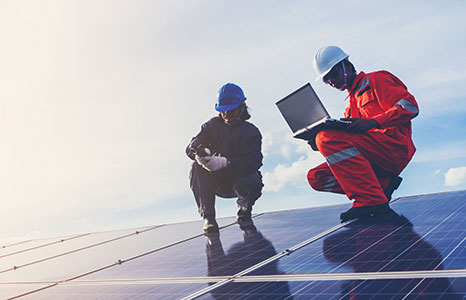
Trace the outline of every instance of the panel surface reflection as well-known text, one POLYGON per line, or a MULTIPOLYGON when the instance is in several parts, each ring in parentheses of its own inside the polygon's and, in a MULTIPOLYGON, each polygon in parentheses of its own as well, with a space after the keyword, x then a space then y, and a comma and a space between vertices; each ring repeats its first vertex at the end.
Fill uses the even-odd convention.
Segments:
POLYGON ((298 282, 288 282, 289 288, 290 289, 286 290, 276 287, 276 282, 244 283, 232 283, 199 298, 197 299, 207 300, 211 299, 220 300, 245 299, 265 299, 269 300, 296 299, 332 300, 340 299, 363 300, 397 300, 406 299, 429 300, 457 300, 464 299, 466 292, 466 278, 436 278, 434 279, 404 279, 374 280, 320 281, 298 282))
POLYGON ((152 284, 110 284, 102 283, 100 284, 90 284, 60 285, 36 292, 19 299, 32 300, 84 300, 132 300, 136 299, 141 300, 145 299, 150 300, 156 299, 171 300, 180 299, 206 287, 207 284, 195 283, 152 284))
POLYGON ((263 214, 253 219, 253 226, 256 233, 247 232, 247 227, 241 226, 237 224, 220 230, 220 234, 215 238, 207 236, 202 236, 151 254, 140 257, 122 264, 82 278, 85 279, 110 279, 133 278, 158 278, 196 276, 210 276, 213 270, 209 270, 209 250, 209 242, 222 247, 223 251, 228 251, 238 245, 246 247, 248 253, 240 255, 228 255, 222 264, 222 275, 233 275, 253 265, 326 230, 331 227, 337 225, 338 215, 345 207, 337 206, 325 209, 319 208, 297 210, 263 214), (323 210, 332 214, 331 218, 322 214, 323 210), (252 234, 255 238, 248 238, 252 234))
POLYGON ((424 196, 404 198, 392 204, 392 213, 383 216, 357 220, 349 224, 324 238, 302 248, 279 260, 278 272, 273 268, 266 266, 254 272, 253 275, 266 274, 271 275, 283 273, 292 273, 372 272, 459 269, 466 269, 465 248, 466 224, 463 219, 466 214, 466 203, 461 199, 466 193, 445 193, 435 195, 431 198, 424 196))

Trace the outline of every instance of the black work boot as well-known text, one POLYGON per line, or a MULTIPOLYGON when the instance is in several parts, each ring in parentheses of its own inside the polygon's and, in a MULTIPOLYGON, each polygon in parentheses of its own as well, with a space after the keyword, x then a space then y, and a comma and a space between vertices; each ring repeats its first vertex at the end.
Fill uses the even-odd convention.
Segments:
POLYGON ((349 210, 340 214, 340 218, 342 223, 349 220, 367 217, 371 217, 376 215, 380 215, 388 213, 391 211, 388 202, 386 202, 381 204, 373 206, 355 207, 350 208, 349 210))
POLYGON ((219 232, 219 230, 218 225, 215 219, 215 216, 210 214, 204 216, 204 224, 203 229, 205 233, 212 233, 219 232))
POLYGON ((390 201, 393 193, 400 185, 402 181, 402 177, 398 176, 392 176, 390 179, 388 186, 385 188, 384 193, 387 198, 388 201, 390 201))
POLYGON ((244 231, 251 230, 257 230, 252 220, 253 219, 248 219, 250 220, 238 220, 238 222, 240 229, 244 231))

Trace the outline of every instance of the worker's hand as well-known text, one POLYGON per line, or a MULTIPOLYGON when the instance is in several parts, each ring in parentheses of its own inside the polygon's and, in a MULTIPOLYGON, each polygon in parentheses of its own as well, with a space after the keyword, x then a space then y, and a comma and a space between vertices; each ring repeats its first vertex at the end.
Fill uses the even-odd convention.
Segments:
POLYGON ((197 149, 203 148, 204 147, 200 141, 198 140, 200 139, 193 138, 187 148, 186 151, 187 156, 191 158, 193 161, 195 158, 196 153, 197 155, 197 149))
POLYGON ((221 169, 227 166, 228 162, 228 161, 225 157, 219 156, 209 156, 201 157, 197 155, 196 154, 195 158, 199 165, 200 165, 205 169, 210 172, 213 172, 221 169))
POLYGON ((373 119, 352 118, 342 118, 339 120, 345 121, 349 121, 352 123, 346 127, 345 130, 351 132, 355 132, 362 133, 367 131, 373 128, 380 128, 379 124, 373 119))

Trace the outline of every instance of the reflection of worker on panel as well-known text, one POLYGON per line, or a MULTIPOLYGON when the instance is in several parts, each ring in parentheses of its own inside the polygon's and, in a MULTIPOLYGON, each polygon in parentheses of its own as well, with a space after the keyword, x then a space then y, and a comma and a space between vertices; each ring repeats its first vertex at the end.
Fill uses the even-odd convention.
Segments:
POLYGON ((348 90, 349 103, 343 119, 352 123, 343 130, 325 129, 319 132, 314 140, 309 142, 313 150, 320 151, 327 161, 308 172, 308 181, 315 190, 346 194, 349 199, 354 200, 353 207, 340 215, 342 221, 389 212, 388 202, 394 190, 399 186, 401 179, 399 175, 414 155, 415 147, 411 138, 411 119, 419 115, 418 106, 413 96, 408 91, 406 86, 394 75, 386 71, 379 71, 366 74, 362 72, 357 73, 347 54, 340 48, 335 46, 329 46, 319 49, 314 59, 314 67, 319 79, 341 91, 348 90))
MULTIPOLYGON (((206 249, 208 266, 208 276, 231 276, 259 263, 275 255, 276 251, 271 242, 265 238, 255 227, 251 220, 246 227, 241 226, 244 241, 235 244, 225 253, 219 237, 219 233, 210 233, 206 235, 207 239, 206 249)), ((231 283, 227 285, 216 288, 211 293, 214 299, 258 299, 265 296, 263 299, 287 299, 292 300, 289 287, 288 282, 248 283, 231 283)), ((278 274, 277 260, 267 265, 267 273, 278 274)))
POLYGON ((219 112, 218 116, 212 118, 201 126, 201 130, 191 141, 186 150, 187 155, 194 160, 190 175, 190 183, 198 208, 199 212, 204 219, 204 232, 218 232, 218 227, 215 217, 215 195, 226 198, 237 198, 238 209, 237 216, 239 222, 251 220, 252 207, 257 199, 261 196, 262 185, 262 177, 259 169, 262 165, 262 158, 261 147, 262 137, 258 128, 251 123, 246 121, 250 118, 245 102, 246 98, 241 88, 234 83, 228 83, 220 88, 215 109, 219 112))
MULTIPOLYGON (((413 230, 413 226, 409 220, 391 211, 375 223, 370 219, 361 219, 347 225, 339 231, 324 239, 323 246, 323 252, 325 257, 329 262, 352 268, 354 273, 370 272, 416 271, 431 270, 443 270, 441 254, 431 245, 425 241, 413 230)), ((372 296, 377 295, 374 299, 390 299, 395 295, 411 293, 412 297, 418 299, 439 299, 438 295, 453 293, 448 278, 433 278, 435 279, 403 280, 382 279, 363 281, 365 280, 350 280, 342 283, 342 295, 346 295, 344 299, 367 299, 372 296)), ((457 299, 450 295, 447 299, 457 299)))

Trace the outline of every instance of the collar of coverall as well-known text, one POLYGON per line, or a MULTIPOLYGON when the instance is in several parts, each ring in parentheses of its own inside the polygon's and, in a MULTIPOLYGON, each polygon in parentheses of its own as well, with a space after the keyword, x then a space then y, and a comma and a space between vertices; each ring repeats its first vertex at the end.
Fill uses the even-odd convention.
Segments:
POLYGON ((362 70, 356 77, 353 82, 351 89, 348 89, 348 94, 346 98, 344 99, 345 101, 356 92, 356 88, 359 83, 361 80, 366 74, 365 74, 362 70))

